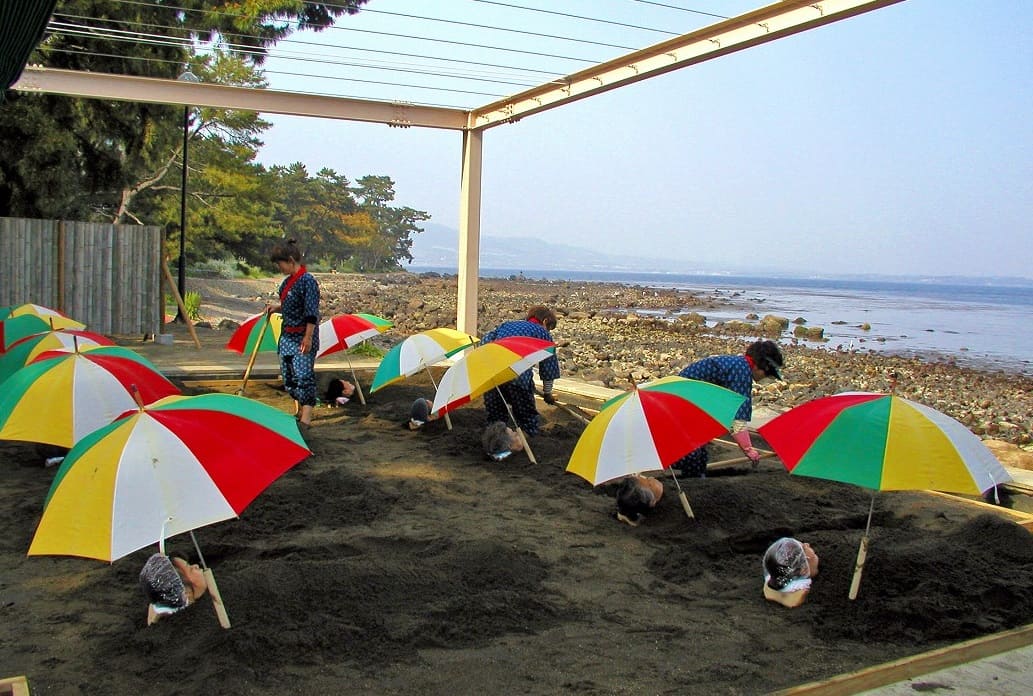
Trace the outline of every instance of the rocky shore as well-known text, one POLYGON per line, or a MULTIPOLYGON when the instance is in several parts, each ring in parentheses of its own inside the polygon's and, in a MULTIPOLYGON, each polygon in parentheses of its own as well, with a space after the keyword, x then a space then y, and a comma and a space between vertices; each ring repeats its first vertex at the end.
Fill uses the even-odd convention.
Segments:
MULTIPOLYGON (((563 376, 624 390, 634 383, 673 374, 689 363, 707 355, 737 352, 758 335, 781 340, 786 358, 785 381, 758 386, 754 402, 781 411, 817 397, 848 390, 889 391, 934 407, 956 418, 986 440, 1006 464, 1033 469, 1033 408, 1033 378, 1015 374, 982 371, 957 365, 946 356, 936 362, 900 357, 863 349, 843 350, 797 336, 786 318, 765 316, 762 309, 741 302, 742 319, 708 327, 705 315, 739 300, 724 295, 653 289, 618 284, 512 278, 503 280, 481 279, 479 286, 479 332, 487 331, 503 320, 522 317, 527 306, 540 303, 553 307, 561 319, 553 337, 557 338, 563 376)), ((380 275, 320 274, 324 313, 369 312, 394 320, 397 329, 376 339, 382 347, 389 347, 401 336, 436 326, 455 326, 457 278, 432 274, 397 273, 380 275)), ((275 289, 280 279, 229 281, 191 278, 189 288, 202 293, 202 315, 215 327, 223 319, 237 321, 256 311, 275 289)))

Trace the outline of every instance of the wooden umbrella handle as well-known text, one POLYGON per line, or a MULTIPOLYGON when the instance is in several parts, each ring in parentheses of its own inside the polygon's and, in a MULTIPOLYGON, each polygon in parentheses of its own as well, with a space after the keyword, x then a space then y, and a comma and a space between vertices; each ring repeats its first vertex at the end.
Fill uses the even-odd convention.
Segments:
POLYGON ((225 607, 216 583, 213 571, 209 568, 205 568, 203 572, 207 584, 208 590, 212 598, 213 604, 221 627, 227 629, 232 627, 225 607))
POLYGON ((266 311, 263 323, 256 341, 253 347, 243 378, 242 384, 238 391, 238 395, 244 395, 247 383, 258 353, 260 348, 261 343, 268 328, 271 323, 271 315, 266 311))
POLYGON ((865 563, 868 544, 868 537, 867 535, 862 538, 859 548, 854 571, 848 596, 850 600, 855 600, 858 594, 862 574, 865 563))
POLYGON ((188 319, 187 312, 183 299, 180 295, 169 268, 166 260, 162 258, 162 266, 165 278, 169 288, 177 303, 181 315, 188 328, 197 350, 201 350, 201 345, 192 322, 188 319))

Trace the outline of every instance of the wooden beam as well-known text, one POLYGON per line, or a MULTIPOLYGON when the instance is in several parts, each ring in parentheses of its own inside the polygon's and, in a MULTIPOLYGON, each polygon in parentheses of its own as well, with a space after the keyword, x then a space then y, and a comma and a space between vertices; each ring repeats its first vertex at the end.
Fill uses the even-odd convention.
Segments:
POLYGON ((806 684, 775 692, 771 696, 846 696, 873 689, 930 673, 942 669, 956 666, 1033 644, 1033 624, 1023 627, 971 640, 951 646, 827 679, 806 684))
POLYGON ((659 75, 900 2, 895 0, 784 0, 602 63, 472 110, 469 127, 481 129, 518 121, 523 117, 659 75))
POLYGON ((397 127, 420 127, 464 130, 468 121, 468 112, 460 109, 416 105, 407 103, 365 100, 184 81, 48 68, 34 66, 26 68, 12 89, 27 92, 59 94, 66 96, 232 109, 386 124, 397 127))
POLYGON ((953 494, 930 490, 925 492, 932 495, 944 498, 959 503, 1011 518, 1017 524, 1033 532, 1033 515, 1028 513, 1007 508, 953 494))

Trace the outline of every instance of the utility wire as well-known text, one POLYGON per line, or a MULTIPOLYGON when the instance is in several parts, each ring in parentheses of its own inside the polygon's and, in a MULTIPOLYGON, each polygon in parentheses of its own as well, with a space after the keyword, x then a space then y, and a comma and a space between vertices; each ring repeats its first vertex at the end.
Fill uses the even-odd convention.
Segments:
MULTIPOLYGON (((614 21, 544 9, 531 7, 522 6, 496 0, 473 0, 477 2, 531 12, 535 12, 575 19, 600 23, 604 24, 660 33, 672 36, 681 35, 677 32, 614 21)), ((630 50, 636 50, 635 48, 621 47, 630 50)), ((375 13, 376 10, 369 10, 375 13)))
MULTIPOLYGON (((505 80, 420 69, 373 65, 328 59, 296 58, 288 56, 280 56, 286 60, 296 60, 311 63, 408 73, 463 80, 494 83, 520 87, 533 87, 537 82, 505 80)), ((71 36, 81 36, 118 42, 151 45, 189 47, 189 40, 145 34, 139 34, 122 30, 88 30, 59 28, 59 33, 71 36), (128 37, 121 34, 131 34, 128 37)), ((253 54, 258 52, 246 47, 231 47, 236 53, 253 54)))
MULTIPOLYGON (((446 87, 434 87, 423 85, 413 85, 398 83, 364 80, 344 77, 273 71, 268 71, 277 74, 316 78, 397 87, 406 87, 452 93, 459 93, 493 97, 502 97, 507 95, 454 89, 446 87)), ((50 52, 85 56, 111 58, 154 63, 181 65, 181 61, 176 60, 136 56, 129 56, 92 51, 54 48, 50 48, 50 52)), ((291 90, 292 93, 319 96, 337 97, 361 99, 368 99, 368 97, 352 95, 291 90)), ((469 107, 464 106, 415 102, 410 102, 415 104, 457 109, 465 109, 469 107)))
MULTIPOLYGON (((282 39, 276 44, 296 44, 302 46, 324 47, 417 58, 494 68, 506 69, 515 72, 534 73, 555 77, 557 72, 530 68, 518 68, 505 65, 431 56, 409 54, 403 52, 356 48, 325 43, 282 39)), ((293 53, 279 52, 271 56, 266 52, 262 52, 249 45, 230 43, 225 44, 233 50, 242 53, 260 54, 264 56, 297 60, 306 60, 305 56, 326 55, 301 52, 293 53)), ((105 27, 96 27, 86 24, 67 23, 51 20, 49 27, 95 28, 100 31, 119 32, 129 33, 129 31, 105 27)), ((120 24, 157 29, 166 29, 163 25, 136 21, 118 20, 120 24)), ((53 17, 89 21, 94 21, 93 17, 55 13, 53 17)), ((257 39, 261 38, 253 35, 226 32, 223 36, 257 39)), ((185 44, 192 46, 191 40, 184 38, 185 44)), ((185 32, 197 31, 186 27, 185 32)))
POLYGON ((651 0, 633 0, 641 3, 690 13, 722 19, 729 19, 729 17, 721 15, 703 11, 671 5, 651 0))

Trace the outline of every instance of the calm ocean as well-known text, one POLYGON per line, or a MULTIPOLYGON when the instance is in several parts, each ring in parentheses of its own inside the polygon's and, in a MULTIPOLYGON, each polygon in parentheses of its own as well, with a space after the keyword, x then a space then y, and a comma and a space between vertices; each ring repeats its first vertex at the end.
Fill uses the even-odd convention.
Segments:
MULTIPOLYGON (((828 349, 849 348, 931 358, 946 356, 961 364, 1033 376, 1033 284, 994 284, 832 279, 580 271, 481 269, 481 277, 508 277, 522 272, 525 277, 538 279, 609 282, 660 288, 674 288, 695 291, 751 306, 761 316, 770 312, 793 320, 802 316, 810 326, 823 326, 828 343, 812 345, 828 349), (872 327, 868 332, 857 327, 866 323, 872 327)), ((744 310, 730 308, 703 312, 709 324, 730 319, 744 319, 744 310)), ((431 270, 455 274, 455 269, 433 268, 411 268, 415 272, 431 270)))

